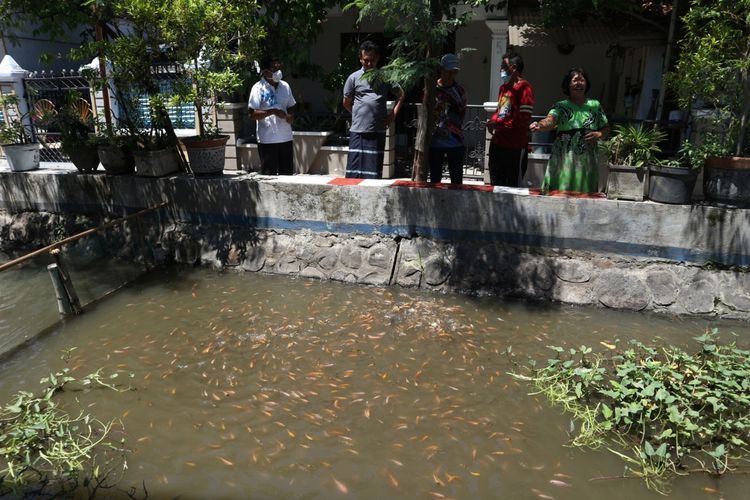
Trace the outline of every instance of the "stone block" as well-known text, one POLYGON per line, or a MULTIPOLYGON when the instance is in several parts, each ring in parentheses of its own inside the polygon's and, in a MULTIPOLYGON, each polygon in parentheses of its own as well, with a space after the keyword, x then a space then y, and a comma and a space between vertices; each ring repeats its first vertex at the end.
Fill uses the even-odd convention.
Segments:
POLYGON ((610 308, 617 309, 624 309, 638 311, 645 309, 651 303, 651 294, 649 288, 637 277, 625 271, 615 270, 610 270, 602 273, 597 277, 594 291, 599 301, 604 305, 610 308))
POLYGON ((685 311, 695 314, 703 314, 713 312, 715 307, 716 291, 716 284, 713 279, 699 278, 688 285, 682 288, 677 297, 677 302, 685 311))
POLYGON ((552 266, 554 273, 560 280, 572 283, 583 283, 589 281, 592 275, 592 264, 586 261, 574 260, 557 260, 552 266))
POLYGON ((679 286, 677 279, 673 272, 666 270, 647 270, 646 283, 650 290, 653 298, 654 303, 663 306, 668 306, 674 303, 677 297, 679 286))

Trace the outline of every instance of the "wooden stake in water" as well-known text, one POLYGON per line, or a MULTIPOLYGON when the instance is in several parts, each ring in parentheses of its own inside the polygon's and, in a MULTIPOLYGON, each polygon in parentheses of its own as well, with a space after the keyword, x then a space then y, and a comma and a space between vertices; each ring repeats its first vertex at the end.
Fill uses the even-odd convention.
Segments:
POLYGON ((61 315, 76 315, 82 313, 82 308, 73 284, 60 258, 60 253, 59 249, 53 249, 50 253, 54 258, 57 263, 48 265, 47 269, 50 274, 58 303, 58 308, 61 315))

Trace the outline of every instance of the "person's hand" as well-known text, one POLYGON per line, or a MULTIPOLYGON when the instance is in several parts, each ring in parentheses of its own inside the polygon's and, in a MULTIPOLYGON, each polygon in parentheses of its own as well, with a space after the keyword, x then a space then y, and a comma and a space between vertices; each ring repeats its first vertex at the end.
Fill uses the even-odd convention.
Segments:
POLYGON ((531 123, 530 122, 529 129, 531 132, 536 132, 540 130, 541 126, 539 122, 540 121, 536 121, 531 123))
POLYGON ((387 127, 391 126, 390 125, 393 121, 395 117, 395 114, 392 112, 388 114, 385 119, 385 126, 387 127))
POLYGON ((584 141, 587 143, 595 143, 603 137, 603 133, 600 131, 591 131, 584 136, 584 141))
POLYGON ((290 125, 292 124, 294 120, 294 116, 291 114, 286 112, 285 119, 290 125))
POLYGON ((496 127, 496 123, 495 123, 490 119, 488 119, 485 124, 488 131, 488 132, 492 133, 495 131, 496 127))

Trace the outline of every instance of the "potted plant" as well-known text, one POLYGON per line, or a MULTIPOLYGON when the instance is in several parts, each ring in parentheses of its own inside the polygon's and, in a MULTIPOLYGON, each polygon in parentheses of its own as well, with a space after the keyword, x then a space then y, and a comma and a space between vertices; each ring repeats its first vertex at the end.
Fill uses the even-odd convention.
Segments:
MULTIPOLYGON (((750 205, 750 135, 748 131, 750 120, 750 72, 747 67, 750 56, 750 23, 750 2, 731 0, 689 0, 689 8, 683 18, 683 35, 679 42, 680 52, 675 69, 669 76, 669 84, 676 92, 680 106, 689 111, 699 108, 702 115, 708 117, 711 148, 706 158, 704 176, 704 193, 707 199, 735 205, 750 205)), ((699 145, 706 140, 693 137, 693 141, 699 145)))
POLYGON ((23 119, 28 119, 28 113, 22 115, 18 113, 18 96, 11 94, 0 96, 0 107, 3 111, 4 122, 0 124, 0 144, 12 171, 29 171, 38 169, 40 164, 40 155, 39 144, 33 141, 27 126, 23 123, 23 119), (7 110, 14 107, 15 111, 13 118, 7 110))
POLYGON ((230 10, 224 0, 207 0, 200 2, 178 0, 172 9, 166 10, 160 18, 160 33, 168 49, 167 54, 170 59, 181 64, 185 72, 185 78, 175 83, 173 103, 192 103, 196 110, 197 131, 198 135, 180 139, 188 154, 190 169, 197 175, 221 175, 224 168, 226 145, 230 135, 222 134, 216 125, 216 107, 219 95, 231 94, 242 86, 249 54, 254 52, 256 42, 262 34, 258 19, 257 6, 254 2, 237 1, 230 10), (239 33, 245 33, 244 37, 239 39, 239 33))
POLYGON ((102 134, 98 135, 98 153, 99 159, 106 173, 112 175, 119 175, 130 174, 135 171, 135 165, 133 152, 136 148, 137 143, 137 139, 129 134, 125 131, 110 131, 105 128, 102 134))
POLYGON ((705 150, 685 140, 680 150, 678 158, 665 160, 660 160, 650 168, 648 191, 648 198, 653 201, 674 204, 687 204, 691 202, 693 192, 698 175, 704 163, 705 150))
POLYGON ((648 181, 649 167, 656 162, 656 155, 661 151, 659 144, 666 136, 664 132, 656 128, 645 126, 641 124, 616 125, 612 138, 603 142, 609 156, 609 172, 606 191, 608 199, 622 199, 642 201, 648 181))
POLYGON ((57 126, 60 132, 62 150, 67 154, 71 161, 81 173, 91 173, 97 170, 99 165, 98 144, 94 132, 93 117, 90 103, 75 92, 68 95, 67 102, 52 120, 57 126))

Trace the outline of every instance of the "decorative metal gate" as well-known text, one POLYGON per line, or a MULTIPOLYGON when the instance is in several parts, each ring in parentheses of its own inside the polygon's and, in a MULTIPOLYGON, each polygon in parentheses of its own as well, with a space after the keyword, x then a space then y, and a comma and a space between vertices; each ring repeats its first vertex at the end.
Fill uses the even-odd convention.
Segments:
MULTIPOLYGON (((468 105, 466 116, 463 126, 464 134, 464 142, 466 147, 463 165, 464 179, 483 180, 486 131, 485 123, 488 116, 482 105, 468 105)), ((398 176, 409 176, 412 171, 418 122, 417 115, 418 105, 408 104, 404 106, 403 113, 397 124, 397 140, 396 151, 398 176)), ((447 166, 444 166, 444 174, 447 174, 447 166)))
POLYGON ((27 103, 32 117, 31 123, 32 131, 32 137, 42 145, 41 154, 41 160, 49 162, 68 162, 70 158, 61 150, 60 133, 54 124, 48 125, 41 124, 38 119, 39 113, 34 112, 40 108, 42 101, 46 106, 50 101, 55 109, 60 109, 72 93, 89 102, 95 115, 97 107, 93 101, 88 81, 74 71, 66 72, 64 69, 58 77, 51 73, 47 75, 44 71, 31 73, 24 80, 27 103))

